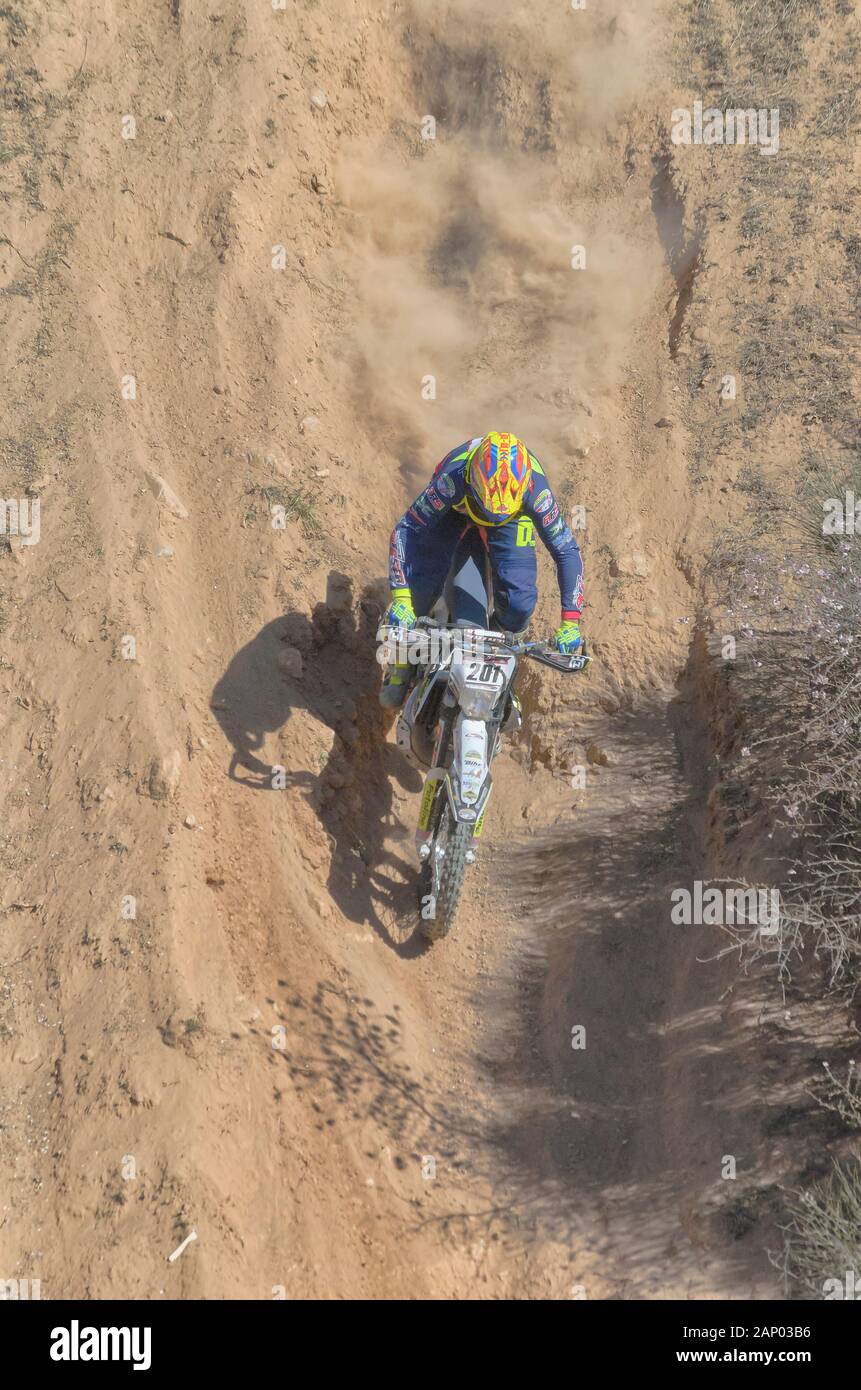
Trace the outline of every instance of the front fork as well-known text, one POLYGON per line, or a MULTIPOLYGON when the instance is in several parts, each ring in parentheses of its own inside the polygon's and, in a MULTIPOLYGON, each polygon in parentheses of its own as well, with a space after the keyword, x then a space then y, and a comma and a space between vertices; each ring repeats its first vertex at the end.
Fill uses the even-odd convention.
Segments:
POLYGON ((427 774, 421 802, 417 829, 415 835, 415 845, 419 860, 423 862, 428 858, 436 831, 439 815, 435 814, 440 799, 445 800, 444 783, 447 775, 446 768, 433 766, 427 774))
MULTIPOLYGON (((441 810, 447 801, 444 785, 446 774, 445 769, 433 768, 428 774, 422 798, 418 826, 415 835, 415 847, 420 862, 426 861, 430 854, 438 823, 438 816, 434 816, 434 809, 438 804, 441 810)), ((471 863, 475 861, 478 847, 475 843, 481 836, 488 803, 492 792, 492 787, 473 829, 470 846, 466 855, 466 862, 471 863)))

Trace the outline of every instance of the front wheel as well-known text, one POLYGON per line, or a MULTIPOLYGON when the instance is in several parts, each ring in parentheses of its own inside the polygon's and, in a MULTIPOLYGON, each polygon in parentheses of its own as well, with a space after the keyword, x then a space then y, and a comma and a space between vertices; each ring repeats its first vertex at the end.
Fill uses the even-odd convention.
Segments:
POLYGON ((446 937, 454 923, 462 891, 466 864, 466 855, 472 839, 473 825, 454 820, 450 805, 446 801, 423 875, 422 908, 422 932, 427 940, 436 941, 446 937))

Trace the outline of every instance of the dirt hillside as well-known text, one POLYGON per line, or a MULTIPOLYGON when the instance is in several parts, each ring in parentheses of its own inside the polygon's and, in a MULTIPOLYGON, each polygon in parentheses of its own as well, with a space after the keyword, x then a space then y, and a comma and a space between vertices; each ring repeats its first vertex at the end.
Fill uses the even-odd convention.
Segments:
MULTIPOLYGON (((0 8, 6 78, 0 131, 3 497, 40 499, 39 543, 13 536, 0 561, 0 670, 6 702, 0 918, 0 1277, 41 1278, 43 1297, 323 1298, 775 1297, 777 1278, 720 1172, 724 1154, 738 1154, 746 1193, 774 1177, 756 1021, 769 1006, 715 951, 707 928, 673 928, 666 909, 671 886, 721 871, 725 828, 710 799, 724 708, 701 627, 700 572, 714 535, 740 511, 731 451, 697 477, 688 372, 697 332, 730 338, 703 207, 729 196, 753 150, 726 151, 711 183, 669 139, 689 10, 643 3, 573 9, 481 0, 288 0, 288 4, 52 0, 0 8), (581 505, 594 673, 586 683, 526 675, 527 730, 501 758, 486 843, 453 938, 429 951, 417 942, 412 837, 420 787, 377 704, 376 633, 391 525, 448 447, 490 427, 525 436, 569 506, 581 505), (166 1258, 193 1229, 198 1238, 173 1264, 166 1258)), ((537 629, 556 626, 555 578, 543 554, 537 629)))

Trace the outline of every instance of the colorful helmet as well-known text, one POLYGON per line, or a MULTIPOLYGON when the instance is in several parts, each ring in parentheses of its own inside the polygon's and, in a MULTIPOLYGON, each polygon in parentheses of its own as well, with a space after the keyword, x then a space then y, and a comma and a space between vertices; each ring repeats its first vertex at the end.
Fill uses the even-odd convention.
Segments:
POLYGON ((531 463, 529 454, 524 443, 512 434, 492 432, 483 437, 468 458, 466 474, 468 485, 465 500, 467 511, 474 521, 481 525, 502 525, 520 512, 531 477, 531 463))

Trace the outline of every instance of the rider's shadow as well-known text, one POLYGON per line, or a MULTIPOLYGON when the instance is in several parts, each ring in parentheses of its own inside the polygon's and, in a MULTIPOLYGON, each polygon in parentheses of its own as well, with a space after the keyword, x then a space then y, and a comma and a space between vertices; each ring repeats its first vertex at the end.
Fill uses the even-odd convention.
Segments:
POLYGON ((408 852, 402 856, 384 844, 398 823, 393 808, 393 786, 396 781, 409 793, 421 789, 421 777, 386 739, 387 717, 378 705, 379 667, 375 658, 377 621, 386 591, 374 583, 366 588, 358 605, 353 604, 352 583, 347 577, 334 571, 329 577, 326 603, 317 606, 311 616, 294 611, 265 625, 252 640, 237 652, 212 692, 211 707, 233 751, 227 775, 248 789, 263 791, 300 787, 333 845, 327 889, 345 917, 355 923, 369 922, 398 950, 410 950, 403 940, 405 927, 414 925, 416 910, 416 867, 408 852), (290 754, 290 719, 303 709, 332 730, 336 737, 319 770, 278 771, 296 761, 290 754), (262 755, 267 737, 281 731, 285 752, 280 764, 270 764, 262 755))

